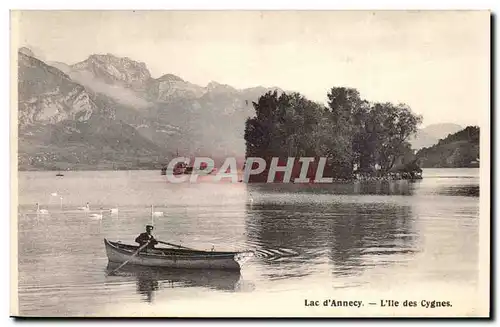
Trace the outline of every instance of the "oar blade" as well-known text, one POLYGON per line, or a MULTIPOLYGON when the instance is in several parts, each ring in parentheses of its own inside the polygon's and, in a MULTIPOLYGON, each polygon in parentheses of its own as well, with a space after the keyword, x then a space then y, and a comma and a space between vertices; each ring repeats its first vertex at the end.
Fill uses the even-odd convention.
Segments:
POLYGON ((128 263, 131 259, 135 256, 144 248, 149 244, 149 241, 148 241, 137 249, 135 253, 132 254, 130 258, 120 265, 120 266, 108 273, 108 277, 109 276, 113 274, 128 263))

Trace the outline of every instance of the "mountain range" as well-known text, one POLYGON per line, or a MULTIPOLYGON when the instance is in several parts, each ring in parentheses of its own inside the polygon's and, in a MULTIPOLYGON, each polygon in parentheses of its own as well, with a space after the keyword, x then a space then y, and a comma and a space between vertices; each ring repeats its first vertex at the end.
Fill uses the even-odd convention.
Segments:
POLYGON ((112 169, 157 168, 176 153, 185 156, 203 155, 212 157, 243 156, 244 152, 243 128, 245 120, 254 113, 252 103, 268 91, 283 91, 278 88, 267 88, 259 86, 254 88, 238 89, 212 81, 205 87, 190 83, 175 75, 167 74, 153 79, 145 64, 126 58, 120 58, 110 54, 89 56, 86 60, 73 65, 57 62, 45 62, 36 58, 28 48, 21 48, 18 53, 18 65, 19 169, 112 169))
MULTIPOLYGON (((30 49, 25 47, 18 50, 18 124, 19 134, 18 161, 20 170, 107 169, 149 169, 158 168, 174 155, 193 156, 208 156, 217 160, 230 156, 243 157, 245 153, 244 123, 247 118, 254 115, 253 102, 268 91, 284 92, 278 87, 257 87, 242 89, 214 82, 202 87, 172 74, 166 74, 158 78, 153 78, 145 63, 139 62, 126 57, 118 57, 111 54, 92 54, 84 61, 71 65, 60 62, 43 61, 36 57, 30 49)), ((416 149, 434 144, 449 134, 461 129, 457 124, 439 124, 420 130, 411 141, 416 149)))
POLYGON ((419 129, 416 134, 411 137, 409 141, 414 149, 418 150, 425 147, 429 147, 439 142, 439 140, 444 138, 451 134, 453 134, 463 129, 463 127, 459 125, 450 123, 442 123, 440 124, 433 124, 428 126, 424 128, 419 129))

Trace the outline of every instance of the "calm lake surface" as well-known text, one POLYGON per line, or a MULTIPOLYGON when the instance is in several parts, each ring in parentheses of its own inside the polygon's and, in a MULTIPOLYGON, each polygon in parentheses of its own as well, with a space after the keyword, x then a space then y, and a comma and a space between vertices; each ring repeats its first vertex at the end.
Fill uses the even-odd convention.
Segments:
MULTIPOLYGON (((174 316, 193 315, 319 315, 332 316, 348 314, 340 308, 307 308, 304 304, 305 299, 320 300, 327 298, 378 303, 381 298, 444 300, 453 302, 453 310, 463 315, 474 315, 478 307, 479 207, 479 169, 424 169, 423 180, 415 182, 402 181, 321 185, 246 184, 236 183, 168 184, 159 171, 127 171, 65 172, 65 177, 55 177, 56 172, 20 172, 18 227, 19 308, 22 315, 45 316, 119 316, 142 315, 174 316), (201 249, 230 250, 252 250, 256 254, 243 264, 242 273, 155 270, 126 267, 114 276, 107 276, 108 265, 103 238, 133 244, 135 238, 151 220, 150 205, 166 215, 154 220, 156 239, 201 249), (104 212, 102 221, 92 219, 77 209, 88 201, 92 212, 98 213, 100 209, 119 208, 118 215, 104 212), (36 202, 49 211, 47 215, 36 215, 36 202)), ((349 315, 383 314, 383 310, 374 305, 353 313, 352 307, 349 315)), ((428 315, 452 312, 441 309, 428 310, 428 315)))

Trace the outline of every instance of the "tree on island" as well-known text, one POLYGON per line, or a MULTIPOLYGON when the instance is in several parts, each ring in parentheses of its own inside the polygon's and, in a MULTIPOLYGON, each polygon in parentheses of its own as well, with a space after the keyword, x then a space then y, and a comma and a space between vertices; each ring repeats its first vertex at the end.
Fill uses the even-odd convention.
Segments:
POLYGON ((327 106, 309 100, 298 93, 286 93, 268 92, 253 103, 256 115, 245 122, 246 157, 260 157, 269 162, 272 157, 327 157, 327 175, 340 178, 351 178, 354 172, 372 175, 377 174, 385 175, 402 159, 413 153, 407 139, 416 132, 418 126, 422 121, 422 117, 415 115, 406 104, 373 103, 361 98, 356 88, 334 87, 329 91, 327 106))

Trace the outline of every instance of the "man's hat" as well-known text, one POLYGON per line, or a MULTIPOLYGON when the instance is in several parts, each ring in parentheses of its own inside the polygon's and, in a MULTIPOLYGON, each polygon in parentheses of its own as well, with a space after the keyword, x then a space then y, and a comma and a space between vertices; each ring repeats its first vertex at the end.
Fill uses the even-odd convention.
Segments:
POLYGON ((149 228, 154 229, 154 226, 150 225, 146 225, 146 228, 149 228))

